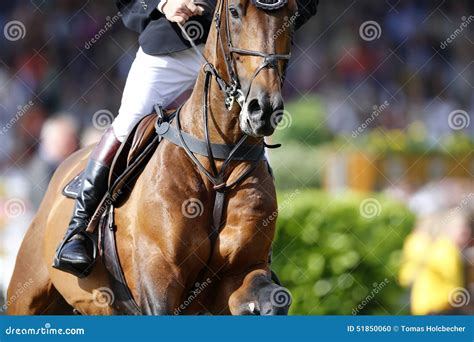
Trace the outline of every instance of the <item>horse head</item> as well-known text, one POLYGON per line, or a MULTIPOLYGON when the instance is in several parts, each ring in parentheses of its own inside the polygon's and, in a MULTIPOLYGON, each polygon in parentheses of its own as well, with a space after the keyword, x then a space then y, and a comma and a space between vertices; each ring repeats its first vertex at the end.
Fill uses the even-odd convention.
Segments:
MULTIPOLYGON (((220 0, 216 8, 215 17, 217 31, 216 54, 223 54, 221 65, 217 66, 223 74, 228 76, 227 82, 234 93, 235 99, 240 105, 239 121, 241 130, 246 134, 255 137, 261 137, 271 135, 282 118, 283 112, 282 84, 290 55, 291 41, 297 14, 296 0, 220 0)), ((232 97, 228 102, 233 103, 232 97)))

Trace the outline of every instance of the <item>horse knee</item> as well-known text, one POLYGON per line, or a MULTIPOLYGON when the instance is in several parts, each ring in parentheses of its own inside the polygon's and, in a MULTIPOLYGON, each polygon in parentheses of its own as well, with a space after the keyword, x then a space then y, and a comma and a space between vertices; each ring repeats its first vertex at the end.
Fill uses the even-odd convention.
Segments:
POLYGON ((229 299, 229 306, 230 310, 233 315, 287 315, 291 302, 291 296, 288 290, 272 282, 271 278, 266 271, 255 271, 246 276, 242 285, 238 290, 233 293, 229 299))

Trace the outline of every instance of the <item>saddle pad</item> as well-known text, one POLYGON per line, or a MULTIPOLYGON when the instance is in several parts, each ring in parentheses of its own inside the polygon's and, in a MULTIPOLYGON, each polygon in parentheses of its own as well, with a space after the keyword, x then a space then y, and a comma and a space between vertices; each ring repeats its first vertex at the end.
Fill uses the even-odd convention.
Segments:
POLYGON ((68 198, 75 199, 78 195, 79 192, 82 185, 82 178, 84 171, 83 169, 78 175, 77 175, 64 187, 63 191, 63 195, 67 197, 68 198))
MULTIPOLYGON (((111 170, 110 185, 112 185, 117 178, 131 171, 130 166, 134 164, 137 160, 144 160, 143 153, 148 154, 150 151, 146 148, 153 143, 153 139, 156 135, 154 124, 158 115, 155 113, 151 113, 140 120, 122 145, 112 163, 111 170)), ((82 176, 85 170, 83 170, 78 174, 63 188, 63 195, 68 198, 75 199, 79 193, 82 183, 82 176)))

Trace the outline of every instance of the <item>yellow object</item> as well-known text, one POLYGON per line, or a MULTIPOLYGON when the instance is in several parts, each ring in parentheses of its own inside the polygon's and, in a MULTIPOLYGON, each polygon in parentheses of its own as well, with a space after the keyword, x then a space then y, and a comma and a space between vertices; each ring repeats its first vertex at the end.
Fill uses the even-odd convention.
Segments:
POLYGON ((403 262, 400 270, 399 279, 402 286, 412 286, 411 301, 411 309, 413 314, 418 315, 437 313, 447 309, 451 308, 450 302, 452 301, 452 291, 457 288, 463 286, 463 270, 461 257, 458 248, 451 240, 446 237, 441 236, 435 239, 423 232, 414 232, 406 239, 403 252, 403 262))

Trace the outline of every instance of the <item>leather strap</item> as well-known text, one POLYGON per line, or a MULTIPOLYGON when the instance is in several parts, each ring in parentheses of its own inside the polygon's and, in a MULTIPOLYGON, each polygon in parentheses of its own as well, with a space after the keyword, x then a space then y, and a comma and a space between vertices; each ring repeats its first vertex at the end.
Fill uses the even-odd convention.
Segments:
MULTIPOLYGON (((266 156, 262 152, 265 148, 263 144, 259 145, 241 145, 240 148, 235 151, 232 157, 232 160, 245 161, 251 161, 264 160, 266 156)), ((178 129, 168 122, 163 122, 161 123, 157 123, 156 130, 158 135, 163 138, 180 147, 184 147, 179 137, 178 129)), ((185 132, 181 131, 182 136, 187 146, 191 152, 198 154, 202 156, 209 157, 206 141, 200 140, 185 132)), ((233 150, 236 145, 232 145, 211 143, 212 154, 215 159, 226 160, 233 150)))
POLYGON ((103 236, 103 248, 102 246, 103 253, 102 257, 106 268, 109 273, 115 295, 115 300, 113 304, 118 313, 125 315, 141 315, 142 313, 129 288, 123 271, 117 249, 114 219, 114 208, 112 204, 108 209, 108 214, 104 219, 104 224, 101 228, 103 236))

